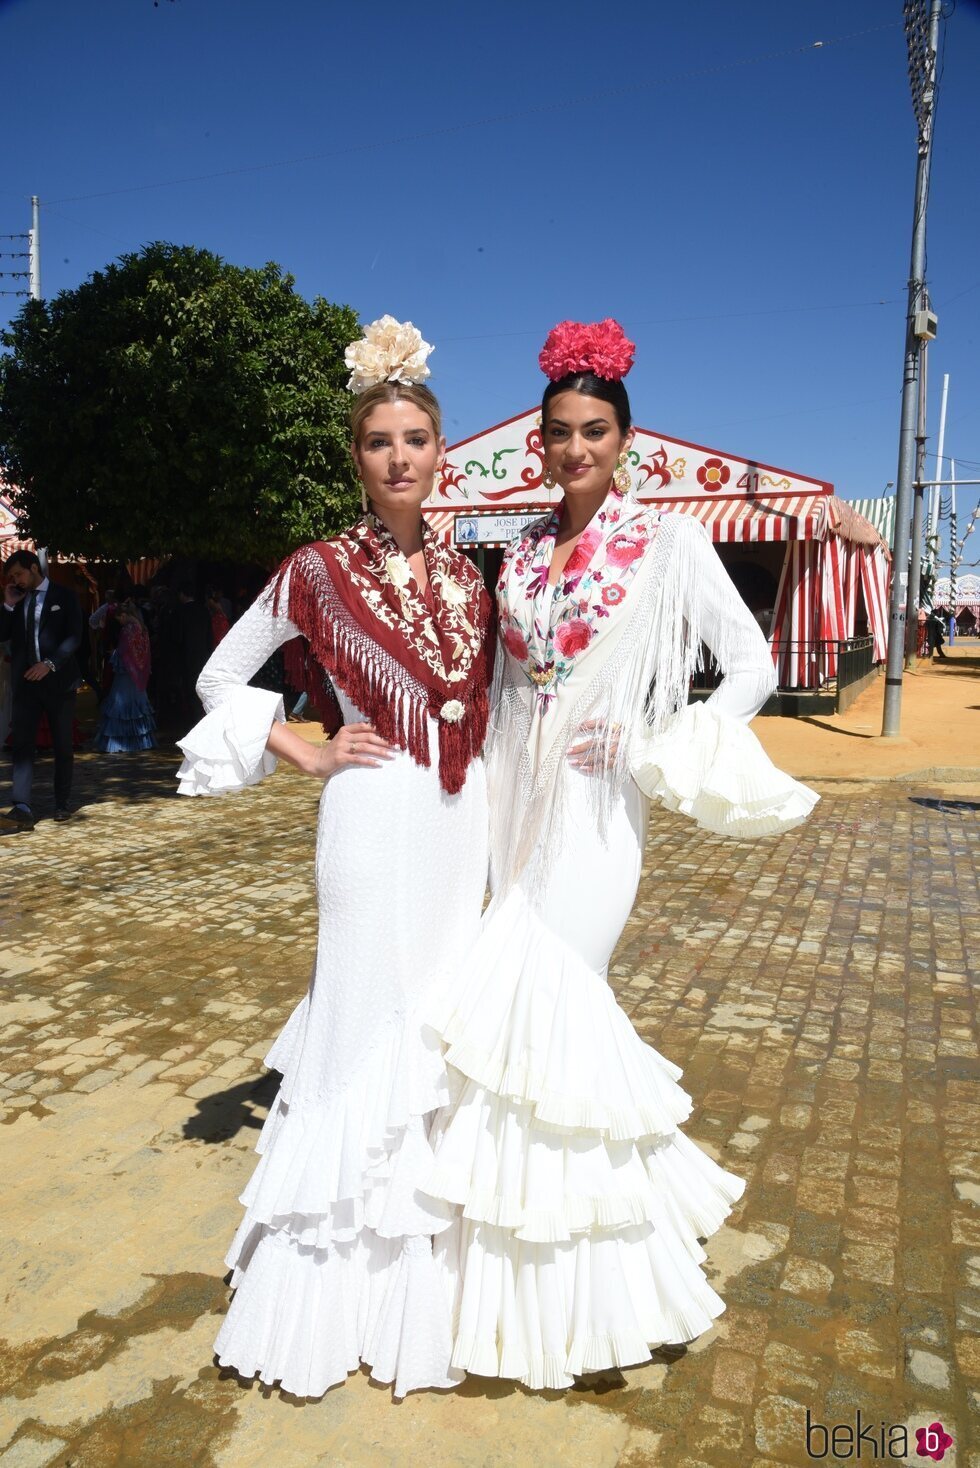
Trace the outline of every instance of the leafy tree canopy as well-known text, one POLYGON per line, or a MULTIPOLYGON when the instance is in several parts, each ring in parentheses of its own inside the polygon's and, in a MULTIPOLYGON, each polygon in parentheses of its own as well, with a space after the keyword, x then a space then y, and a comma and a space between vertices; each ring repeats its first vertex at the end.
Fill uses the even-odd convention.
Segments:
POLYGON ((201 558, 267 562, 304 541, 337 531, 353 519, 357 504, 349 440, 344 346, 359 334, 356 313, 347 307, 303 299, 275 263, 251 270, 230 265, 206 250, 157 242, 112 264, 78 287, 47 302, 29 301, 2 339, 9 352, 0 357, 0 455, 26 534, 55 551, 106 559, 178 553, 201 558))

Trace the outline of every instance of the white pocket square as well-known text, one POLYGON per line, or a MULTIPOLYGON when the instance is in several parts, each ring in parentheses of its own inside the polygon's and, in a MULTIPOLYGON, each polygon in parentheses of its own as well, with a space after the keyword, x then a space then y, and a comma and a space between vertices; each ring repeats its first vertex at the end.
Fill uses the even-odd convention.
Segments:
POLYGON ((61 610, 60 605, 53 605, 49 610, 53 612, 61 610))

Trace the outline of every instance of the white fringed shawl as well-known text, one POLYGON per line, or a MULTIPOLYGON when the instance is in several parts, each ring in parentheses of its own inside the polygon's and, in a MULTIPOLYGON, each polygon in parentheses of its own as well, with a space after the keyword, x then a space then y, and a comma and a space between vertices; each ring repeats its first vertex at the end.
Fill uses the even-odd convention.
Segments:
MULTIPOLYGON (((614 610, 576 661, 575 672, 545 705, 521 664, 500 649, 491 704, 494 711, 486 753, 490 794, 492 887, 497 898, 520 877, 523 885, 534 886, 547 874, 549 852, 562 827, 569 774, 568 747, 582 740, 581 725, 594 720, 592 735, 603 772, 590 779, 590 790, 597 829, 604 840, 614 801, 637 765, 647 759, 652 740, 663 734, 687 703, 692 677, 701 665, 705 643, 724 673, 749 668, 758 671, 766 690, 775 686, 770 652, 761 633, 733 587, 725 616, 702 617, 709 578, 715 591, 720 568, 704 527, 690 515, 648 513, 650 543, 623 602, 614 610)), ((522 594, 516 581, 509 586, 505 567, 501 596, 522 594)))

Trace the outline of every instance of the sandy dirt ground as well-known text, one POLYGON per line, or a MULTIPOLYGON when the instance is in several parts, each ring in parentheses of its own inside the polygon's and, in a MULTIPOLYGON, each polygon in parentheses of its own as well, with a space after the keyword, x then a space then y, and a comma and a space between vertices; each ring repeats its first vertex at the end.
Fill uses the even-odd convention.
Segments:
MULTIPOLYGON (((174 797, 175 755, 79 758, 80 813, 65 827, 43 818, 33 834, 4 840, 0 889, 0 1300, 0 1468, 512 1468, 763 1468, 810 1463, 805 1424, 904 1432, 915 1464, 915 1429, 940 1421, 955 1441, 943 1464, 980 1468, 980 1445, 968 1441, 980 1411, 980 1092, 976 1018, 980 909, 976 728, 980 657, 964 650, 949 666, 921 667, 906 686, 903 741, 887 749, 880 740, 880 684, 840 720, 755 722, 771 755, 799 775, 824 773, 821 802, 805 827, 768 841, 739 845, 701 834, 678 816, 653 813, 639 900, 614 957, 610 982, 639 1033, 681 1066, 696 1108, 687 1132, 748 1184, 737 1211, 708 1245, 707 1271, 729 1307, 710 1333, 688 1346, 656 1351, 648 1365, 588 1378, 564 1395, 473 1377, 455 1394, 417 1394, 400 1403, 359 1373, 317 1402, 301 1402, 217 1369, 211 1344, 228 1299, 222 1256, 241 1215, 237 1200, 254 1165, 253 1144, 277 1083, 261 1060, 307 982, 315 939, 312 867, 316 787, 288 769, 234 799, 189 802, 174 797), (940 768, 961 772, 959 784, 877 777, 940 768)), ((42 813, 51 773, 45 761, 38 767, 42 813)))
POLYGON ((941 773, 952 779, 970 772, 980 779, 980 644, 971 640, 948 650, 945 662, 920 660, 903 679, 900 736, 884 738, 881 734, 884 687, 883 675, 867 688, 844 714, 800 719, 778 718, 757 719, 753 727, 774 762, 798 777, 881 778, 906 774, 941 773))

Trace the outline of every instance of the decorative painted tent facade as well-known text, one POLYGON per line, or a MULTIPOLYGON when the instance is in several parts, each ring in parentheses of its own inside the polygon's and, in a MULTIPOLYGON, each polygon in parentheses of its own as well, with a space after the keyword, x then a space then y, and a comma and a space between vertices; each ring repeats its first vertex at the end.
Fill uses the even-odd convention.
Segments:
MULTIPOLYGON (((816 688, 837 674, 837 644, 865 631, 872 637, 875 661, 885 658, 889 553, 880 532, 835 496, 829 483, 639 428, 635 432, 630 459, 639 500, 698 517, 706 527, 730 573, 768 635, 782 688, 816 688)), ((504 545, 559 499, 562 491, 543 486, 544 463, 538 409, 532 409, 448 448, 444 470, 424 511, 434 529, 460 547, 484 551, 504 545)))
POLYGON ((933 593, 933 605, 952 613, 961 632, 971 633, 980 628, 980 577, 972 573, 957 575, 955 586, 955 606, 951 579, 947 577, 937 578, 933 593))

